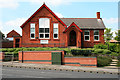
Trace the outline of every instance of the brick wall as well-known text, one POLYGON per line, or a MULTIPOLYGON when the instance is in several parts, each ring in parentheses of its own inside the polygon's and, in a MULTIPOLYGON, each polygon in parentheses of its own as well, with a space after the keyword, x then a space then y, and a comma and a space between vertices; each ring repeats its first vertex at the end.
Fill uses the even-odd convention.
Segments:
POLYGON ((64 57, 64 51, 25 51, 22 53, 23 52, 19 52, 19 62, 21 63, 23 59, 23 63, 35 63, 48 64, 52 64, 52 54, 50 53, 55 52, 62 52, 62 64, 64 65, 79 66, 92 67, 96 67, 97 65, 97 59, 94 57, 64 57))
POLYGON ((0 52, 0 61, 1 63, 4 58, 4 52, 0 52))
POLYGON ((23 51, 23 53, 21 52, 19 52, 19 62, 22 62, 22 59, 24 63, 35 63, 48 64, 52 64, 52 58, 51 53, 54 52, 62 52, 62 61, 64 61, 64 51, 23 51))
POLYGON ((91 67, 96 67, 97 65, 97 59, 94 57, 65 57, 64 65, 65 63, 65 65, 78 66, 91 67))
POLYGON ((83 47, 92 47, 96 44, 100 44, 100 43, 104 44, 104 36, 103 38, 104 33, 104 29, 100 29, 102 30, 99 30, 99 41, 94 41, 94 30, 89 30, 90 32, 90 41, 84 41, 84 31, 86 30, 82 30, 83 32, 83 36, 82 34, 83 38, 83 47))
POLYGON ((13 48, 13 41, 2 41, 2 48, 13 48))

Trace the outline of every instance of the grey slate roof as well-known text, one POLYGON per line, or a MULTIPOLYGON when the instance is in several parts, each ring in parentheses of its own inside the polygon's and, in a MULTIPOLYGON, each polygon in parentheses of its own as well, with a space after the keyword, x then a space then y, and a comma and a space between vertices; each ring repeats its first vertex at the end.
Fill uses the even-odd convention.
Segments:
POLYGON ((59 18, 68 26, 70 26, 73 22, 81 29, 105 29, 105 26, 102 20, 103 19, 91 18, 59 18))

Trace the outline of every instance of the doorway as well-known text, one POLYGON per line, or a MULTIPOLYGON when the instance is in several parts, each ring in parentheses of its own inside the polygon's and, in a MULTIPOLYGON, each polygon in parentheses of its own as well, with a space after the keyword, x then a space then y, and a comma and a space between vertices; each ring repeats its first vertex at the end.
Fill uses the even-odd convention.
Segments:
POLYGON ((69 34, 69 46, 76 46, 76 33, 73 29, 69 34))
POLYGON ((19 47, 19 43, 20 39, 15 39, 15 47, 18 48, 19 47))

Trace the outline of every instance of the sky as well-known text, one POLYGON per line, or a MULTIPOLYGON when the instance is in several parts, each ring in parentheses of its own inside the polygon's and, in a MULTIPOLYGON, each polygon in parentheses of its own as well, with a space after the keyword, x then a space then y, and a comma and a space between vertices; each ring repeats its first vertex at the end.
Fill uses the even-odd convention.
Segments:
MULTIPOLYGON (((95 2, 96 0, 0 0, 0 31, 5 34, 9 33, 10 31, 14 29, 15 30, 19 33, 22 34, 22 29, 20 27, 34 12, 42 6, 43 2, 45 2, 45 3, 58 17, 63 18, 96 18, 96 12, 100 12, 100 15, 103 20, 106 27, 107 28, 111 28, 114 33, 117 29, 118 31, 118 0, 98 0, 95 2)), ((115 37, 115 34, 114 35, 115 37)))

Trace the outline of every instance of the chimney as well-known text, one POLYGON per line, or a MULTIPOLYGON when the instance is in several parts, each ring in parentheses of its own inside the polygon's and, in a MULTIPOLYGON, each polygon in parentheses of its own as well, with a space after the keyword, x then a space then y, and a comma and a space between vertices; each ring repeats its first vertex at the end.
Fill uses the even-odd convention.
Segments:
POLYGON ((100 12, 97 12, 97 19, 100 19, 100 12))

